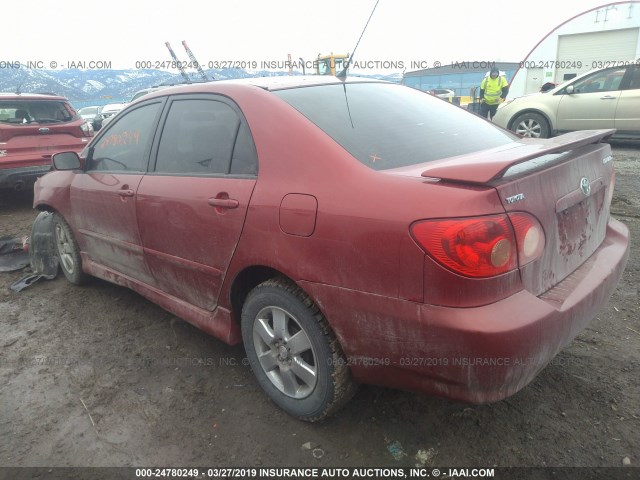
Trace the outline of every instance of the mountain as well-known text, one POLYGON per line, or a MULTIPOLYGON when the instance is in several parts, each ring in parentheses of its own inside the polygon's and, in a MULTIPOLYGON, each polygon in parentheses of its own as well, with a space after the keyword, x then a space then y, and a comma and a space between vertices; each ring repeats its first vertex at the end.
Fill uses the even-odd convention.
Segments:
MULTIPOLYGON (((76 69, 50 70, 29 69, 23 65, 10 63, 0 70, 0 92, 45 93, 52 93, 64 96, 75 104, 102 104, 119 101, 127 101, 138 90, 156 85, 184 83, 184 79, 178 74, 152 69, 130 70, 109 70, 105 69, 85 70, 76 69)), ((242 69, 211 69, 205 72, 209 78, 217 80, 266 76, 274 76, 289 75, 286 71, 270 71, 264 70, 250 73, 242 69)), ((398 74, 388 75, 372 75, 367 77, 387 79, 398 83, 398 74)), ((189 75, 195 81, 199 81, 199 76, 194 72, 189 75)))
POLYGON ((80 101, 106 99, 129 99, 133 93, 143 88, 154 85, 179 82, 180 76, 168 72, 157 70, 80 70, 76 69, 54 70, 38 70, 23 68, 6 68, 0 70, 0 91, 4 92, 41 93, 53 93, 67 97, 70 101, 80 101))

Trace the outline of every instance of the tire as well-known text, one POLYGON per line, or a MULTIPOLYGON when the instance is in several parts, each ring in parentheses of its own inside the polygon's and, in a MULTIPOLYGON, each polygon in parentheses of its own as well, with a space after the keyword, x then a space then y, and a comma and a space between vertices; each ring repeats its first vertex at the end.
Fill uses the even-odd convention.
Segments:
POLYGON ((545 117, 540 114, 532 112, 519 115, 515 118, 512 124, 511 130, 520 135, 525 137, 538 138, 550 138, 550 129, 549 124, 545 117))
POLYGON ((306 294, 297 286, 283 279, 271 279, 255 287, 248 295, 242 310, 242 336, 249 363, 261 387, 274 402, 289 414, 302 420, 312 422, 322 420, 339 410, 355 393, 357 386, 353 380, 343 353, 335 336, 331 331, 323 315, 306 294))
POLYGON ((54 214, 53 224, 54 238, 58 255, 60 267, 68 281, 76 285, 80 285, 84 284, 89 280, 89 276, 82 271, 82 261, 79 248, 72 231, 68 224, 60 214, 54 214))

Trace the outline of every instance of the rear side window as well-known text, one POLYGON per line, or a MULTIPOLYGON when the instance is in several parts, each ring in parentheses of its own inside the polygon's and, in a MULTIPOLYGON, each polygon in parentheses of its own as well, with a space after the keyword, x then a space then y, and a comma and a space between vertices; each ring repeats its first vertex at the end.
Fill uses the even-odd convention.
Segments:
POLYGON ((247 126, 243 123, 240 127, 233 153, 230 174, 257 175, 258 165, 255 147, 251 134, 247 126))
POLYGON ((76 115, 73 109, 65 102, 52 100, 32 101, 18 100, 20 101, 0 101, 0 122, 15 125, 36 123, 41 124, 52 124, 73 121, 76 115))
POLYGON ((480 118, 431 95, 408 87, 393 84, 356 83, 315 86, 276 91, 273 93, 283 99, 313 122, 358 160, 373 169, 382 170, 422 163, 497 147, 514 141, 517 137, 480 118))
POLYGON ((162 132, 156 162, 156 172, 161 173, 190 174, 226 174, 230 173, 247 174, 256 174, 255 149, 248 130, 232 107, 221 101, 204 99, 186 99, 172 101, 162 132))

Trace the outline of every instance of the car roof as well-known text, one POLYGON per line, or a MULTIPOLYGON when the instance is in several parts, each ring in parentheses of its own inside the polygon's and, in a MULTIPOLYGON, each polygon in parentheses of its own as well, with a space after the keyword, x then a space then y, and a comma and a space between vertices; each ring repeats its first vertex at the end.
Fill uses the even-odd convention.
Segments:
POLYGON ((259 87, 268 90, 276 90, 294 88, 316 85, 364 83, 387 83, 383 81, 369 78, 359 77, 351 77, 341 78, 336 76, 316 75, 310 75, 306 76, 285 76, 261 77, 219 81, 215 83, 225 84, 228 83, 247 84, 259 87))
POLYGON ((269 91, 273 91, 303 87, 312 86, 336 84, 379 83, 391 83, 376 79, 360 77, 353 77, 341 78, 334 76, 309 75, 307 76, 287 76, 259 77, 194 83, 174 86, 157 90, 137 99, 134 103, 156 97, 178 93, 199 93, 205 91, 215 92, 217 86, 225 86, 229 85, 258 87, 269 91))
POLYGON ((56 95, 41 94, 25 93, 10 93, 0 92, 0 99, 5 100, 47 100, 68 101, 68 99, 64 97, 56 95))

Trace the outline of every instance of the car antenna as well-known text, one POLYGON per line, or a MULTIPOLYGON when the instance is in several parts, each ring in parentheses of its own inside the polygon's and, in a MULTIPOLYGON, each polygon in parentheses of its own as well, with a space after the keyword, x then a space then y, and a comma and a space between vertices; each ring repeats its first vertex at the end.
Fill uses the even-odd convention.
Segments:
POLYGON ((341 72, 336 75, 337 77, 342 78, 346 78, 348 68, 355 54, 355 52, 365 31, 366 31, 368 25, 375 11, 380 0, 377 0, 361 34, 357 42, 352 54, 350 56, 341 72))

